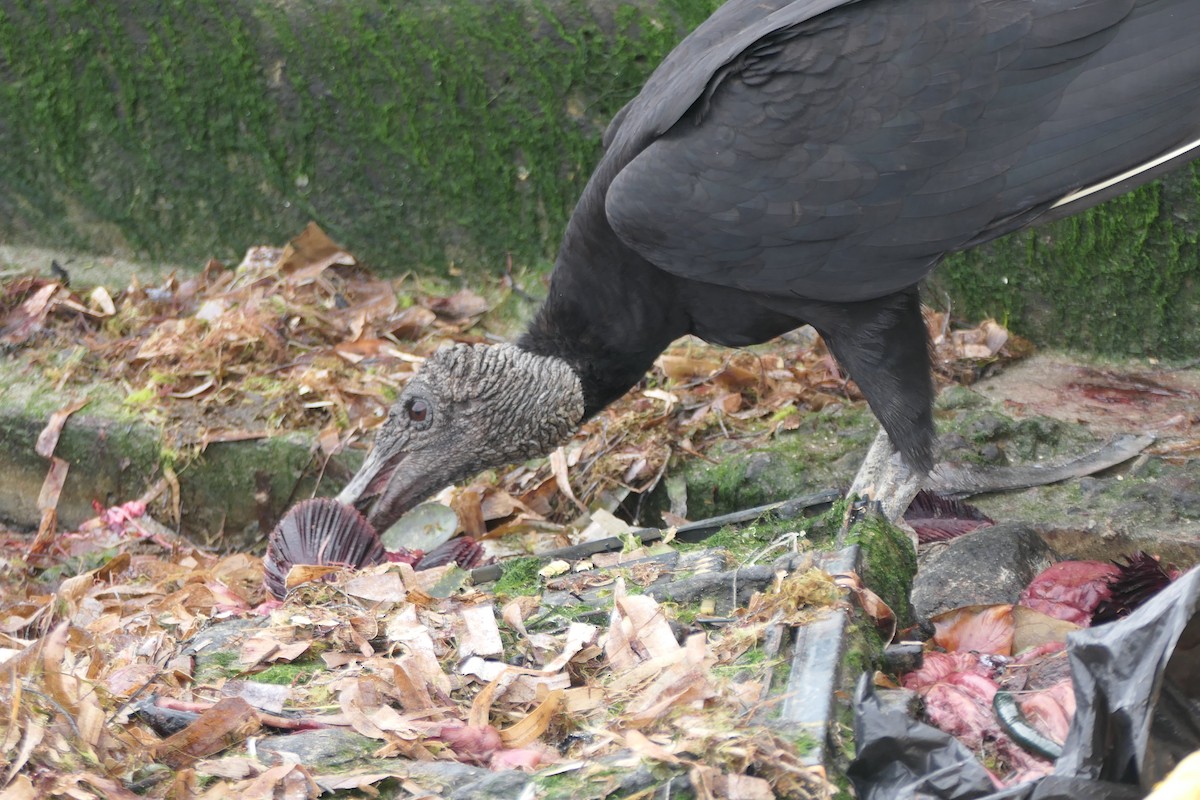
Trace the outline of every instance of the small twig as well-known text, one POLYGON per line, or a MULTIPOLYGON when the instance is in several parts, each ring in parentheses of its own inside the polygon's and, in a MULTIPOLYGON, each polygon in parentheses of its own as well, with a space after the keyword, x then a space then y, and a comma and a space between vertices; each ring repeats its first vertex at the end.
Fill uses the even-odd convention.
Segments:
POLYGON ((52 697, 42 692, 30 688, 26 686, 22 691, 39 697, 51 704, 59 711, 66 720, 79 740, 83 741, 83 736, 72 714, 56 700, 52 697))

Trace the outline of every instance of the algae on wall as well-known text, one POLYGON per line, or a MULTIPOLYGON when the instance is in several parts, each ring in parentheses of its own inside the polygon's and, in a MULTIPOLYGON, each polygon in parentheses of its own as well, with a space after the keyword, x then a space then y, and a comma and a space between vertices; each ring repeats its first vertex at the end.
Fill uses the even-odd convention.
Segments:
POLYGON ((212 255, 233 260, 250 244, 285 240, 313 218, 356 253, 384 269, 444 269, 451 260, 500 266, 508 253, 524 263, 552 258, 562 227, 597 157, 601 130, 681 34, 712 12, 716 0, 667 0, 646 8, 571 0, 445 0, 423 3, 290 1, 136 0, 118 5, 77 0, 0 0, 0 239, 200 263, 212 255))
POLYGON ((1200 161, 1165 178, 1089 211, 1042 228, 1011 235, 979 249, 951 257, 934 275, 925 301, 938 303, 946 292, 955 311, 971 320, 992 316, 1039 343, 1108 354, 1181 358, 1200 356, 1200 161))
MULTIPOLYGON (((517 263, 538 264, 553 258, 563 226, 600 152, 600 132, 673 44, 719 5, 719 0, 430 0, 419 2, 291 0, 132 0, 119 4, 72 0, 0 0, 0 241, 87 250, 199 265, 212 256, 235 261, 249 244, 285 241, 312 219, 373 266, 382 270, 499 270, 509 254, 517 263)), ((1200 182, 1193 167, 1164 182, 1038 232, 1017 234, 981 250, 951 258, 936 276, 931 301, 949 292, 954 309, 971 318, 994 315, 1035 340, 1108 352, 1180 357, 1200 355, 1200 255, 1195 218, 1200 208, 1200 182)))

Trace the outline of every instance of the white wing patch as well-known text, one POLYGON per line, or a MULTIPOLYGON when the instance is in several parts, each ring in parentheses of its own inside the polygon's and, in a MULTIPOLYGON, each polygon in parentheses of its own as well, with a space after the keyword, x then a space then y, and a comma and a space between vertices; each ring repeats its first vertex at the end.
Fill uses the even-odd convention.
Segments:
POLYGON ((1193 151, 1200 155, 1200 140, 1196 140, 1159 156, 1151 160, 1096 184, 1079 189, 1068 194, 1056 202, 1051 208, 1057 208, 1077 201, 1097 192, 1102 191, 1114 185, 1125 181, 1160 165, 1193 151))

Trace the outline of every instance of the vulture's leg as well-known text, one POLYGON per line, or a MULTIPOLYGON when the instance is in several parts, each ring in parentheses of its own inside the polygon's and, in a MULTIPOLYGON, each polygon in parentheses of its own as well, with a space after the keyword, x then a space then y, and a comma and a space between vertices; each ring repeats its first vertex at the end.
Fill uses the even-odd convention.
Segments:
POLYGON ((819 328, 834 356, 857 383, 883 427, 854 482, 852 492, 880 503, 886 516, 893 521, 899 519, 919 489, 925 474, 932 468, 934 436, 932 414, 933 388, 928 336, 915 288, 876 300, 841 306, 838 314, 827 317, 819 328))

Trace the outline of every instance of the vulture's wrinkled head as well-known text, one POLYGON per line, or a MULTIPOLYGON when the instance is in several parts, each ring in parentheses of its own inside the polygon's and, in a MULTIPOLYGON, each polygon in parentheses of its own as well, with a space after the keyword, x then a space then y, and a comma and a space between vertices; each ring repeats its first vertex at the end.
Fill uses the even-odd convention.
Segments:
POLYGON ((458 345, 436 351, 406 386, 377 433, 374 445, 363 465, 337 499, 361 509, 375 528, 382 533, 408 509, 443 487, 487 469, 547 454, 569 438, 582 422, 584 407, 580 381, 569 365, 556 358, 536 355, 512 345, 458 345))

